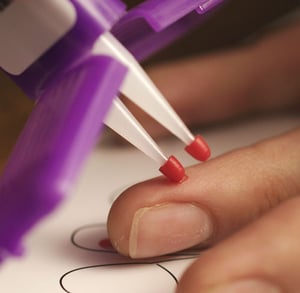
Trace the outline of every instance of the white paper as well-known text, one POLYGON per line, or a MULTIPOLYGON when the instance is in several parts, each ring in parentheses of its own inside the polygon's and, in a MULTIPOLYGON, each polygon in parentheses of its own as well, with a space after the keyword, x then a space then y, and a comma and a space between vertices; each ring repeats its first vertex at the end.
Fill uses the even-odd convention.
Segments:
MULTIPOLYGON (((40 293, 61 293, 65 292, 80 293, 90 293, 99 292, 112 293, 116 292, 129 293, 170 293, 175 291, 176 283, 185 269, 193 260, 199 252, 184 253, 147 261, 133 261, 119 255, 110 249, 102 249, 98 242, 107 238, 105 224, 107 215, 110 206, 115 197, 126 187, 148 178, 159 175, 158 166, 141 152, 130 146, 120 147, 109 145, 104 139, 89 158, 75 187, 72 195, 66 199, 63 205, 35 228, 28 236, 26 240, 26 255, 19 259, 8 259, 0 269, 0 292, 17 293, 21 292, 40 293)), ((210 145, 214 156, 237 147, 247 145, 269 136, 278 134, 299 125, 300 117, 281 116, 249 121, 240 121, 235 124, 221 126, 213 128, 209 131, 201 132, 205 137, 210 145)), ((166 153, 175 155, 186 165, 197 163, 183 151, 183 145, 175 139, 169 139, 159 144, 166 153)))

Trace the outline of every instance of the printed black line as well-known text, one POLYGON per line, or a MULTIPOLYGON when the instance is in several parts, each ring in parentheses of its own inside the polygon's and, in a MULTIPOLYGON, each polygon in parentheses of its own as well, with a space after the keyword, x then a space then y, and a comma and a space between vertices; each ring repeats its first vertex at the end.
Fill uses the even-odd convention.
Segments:
MULTIPOLYGON (((196 258, 199 254, 201 250, 193 249, 191 250, 187 250, 180 252, 159 257, 152 260, 150 259, 142 259, 138 261, 126 262, 109 263, 105 264, 100 264, 82 267, 76 268, 65 273, 60 277, 59 282, 61 289, 67 293, 73 293, 67 290, 63 283, 65 278, 69 275, 77 271, 96 268, 101 267, 118 266, 133 265, 156 265, 169 274, 174 280, 177 285, 178 281, 175 275, 161 264, 161 263, 192 259, 196 258)), ((100 253, 105 253, 118 254, 118 252, 114 251, 99 249, 88 248, 80 245, 76 242, 75 238, 78 233, 83 230, 89 228, 100 228, 105 226, 98 223, 96 224, 89 224, 75 229, 71 235, 70 240, 73 245, 78 248, 88 251, 100 253)))
POLYGON ((156 264, 156 265, 165 271, 174 279, 176 284, 178 284, 178 281, 175 275, 169 270, 160 264, 156 264))
MULTIPOLYGON (((72 293, 72 292, 67 290, 64 285, 63 282, 65 278, 66 277, 71 274, 78 271, 84 270, 97 268, 102 267, 117 266, 136 265, 155 264, 162 268, 164 270, 168 272, 165 268, 162 267, 158 264, 154 262, 126 262, 122 263, 114 263, 104 264, 94 265, 83 267, 76 268, 65 273, 61 276, 59 280, 59 284, 64 291, 68 293, 72 293)), ((171 272, 170 275, 174 278, 171 272)))
POLYGON ((72 234, 71 235, 70 240, 72 244, 76 247, 87 251, 98 252, 109 253, 114 254, 118 254, 118 252, 114 250, 110 250, 91 248, 85 247, 78 244, 75 240, 76 235, 82 230, 89 228, 95 228, 93 227, 100 228, 103 226, 100 224, 90 224, 78 228, 74 230, 72 234))

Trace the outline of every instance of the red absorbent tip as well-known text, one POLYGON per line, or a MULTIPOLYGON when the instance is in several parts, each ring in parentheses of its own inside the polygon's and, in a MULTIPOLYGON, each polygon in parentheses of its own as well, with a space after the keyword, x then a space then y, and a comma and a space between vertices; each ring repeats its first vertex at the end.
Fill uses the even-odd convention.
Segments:
POLYGON ((163 165, 159 168, 160 172, 166 176, 169 179, 174 182, 179 182, 184 181, 182 180, 186 178, 185 171, 185 170, 181 163, 173 156, 170 156, 164 165, 163 165))
POLYGON ((205 161, 209 158, 211 154, 210 149, 208 145, 203 138, 199 135, 197 136, 196 136, 193 142, 185 147, 185 150, 196 159, 200 161, 205 161))

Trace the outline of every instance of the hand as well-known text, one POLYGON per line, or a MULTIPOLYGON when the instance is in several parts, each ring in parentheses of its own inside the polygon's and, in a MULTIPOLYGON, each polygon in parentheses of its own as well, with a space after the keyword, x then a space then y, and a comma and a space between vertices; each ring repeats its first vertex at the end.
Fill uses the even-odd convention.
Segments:
MULTIPOLYGON (((188 293, 201 292, 220 293, 251 292, 296 293, 300 292, 300 158, 300 128, 248 147, 236 150, 198 165, 187 168, 188 180, 180 184, 171 184, 161 177, 138 184, 125 191, 112 206, 108 221, 109 234, 113 244, 120 252, 133 258, 142 258, 165 254, 195 246, 209 247, 185 273, 178 286, 177 293, 188 293)), ((286 109, 299 106, 300 86, 300 23, 250 46, 221 54, 166 65, 150 70, 150 74, 185 121, 190 124, 206 123, 247 113, 286 109)))

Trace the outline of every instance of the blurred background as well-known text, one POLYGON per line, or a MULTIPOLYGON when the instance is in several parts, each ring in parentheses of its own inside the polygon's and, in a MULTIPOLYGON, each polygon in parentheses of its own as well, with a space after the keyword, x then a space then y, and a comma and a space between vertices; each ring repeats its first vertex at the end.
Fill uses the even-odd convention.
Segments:
MULTIPOLYGON (((280 21, 284 16, 284 20, 292 12, 299 8, 300 4, 300 0, 228 0, 221 8, 210 14, 200 27, 183 38, 149 59, 147 65, 164 60, 169 60, 195 54, 203 54, 239 45, 246 40, 250 40, 261 34, 285 22, 280 21)), ((2 169, 9 154, 15 142, 33 107, 33 102, 28 99, 0 70, 0 170, 2 169)), ((131 8, 144 1, 138 0, 122 0, 131 8)))

